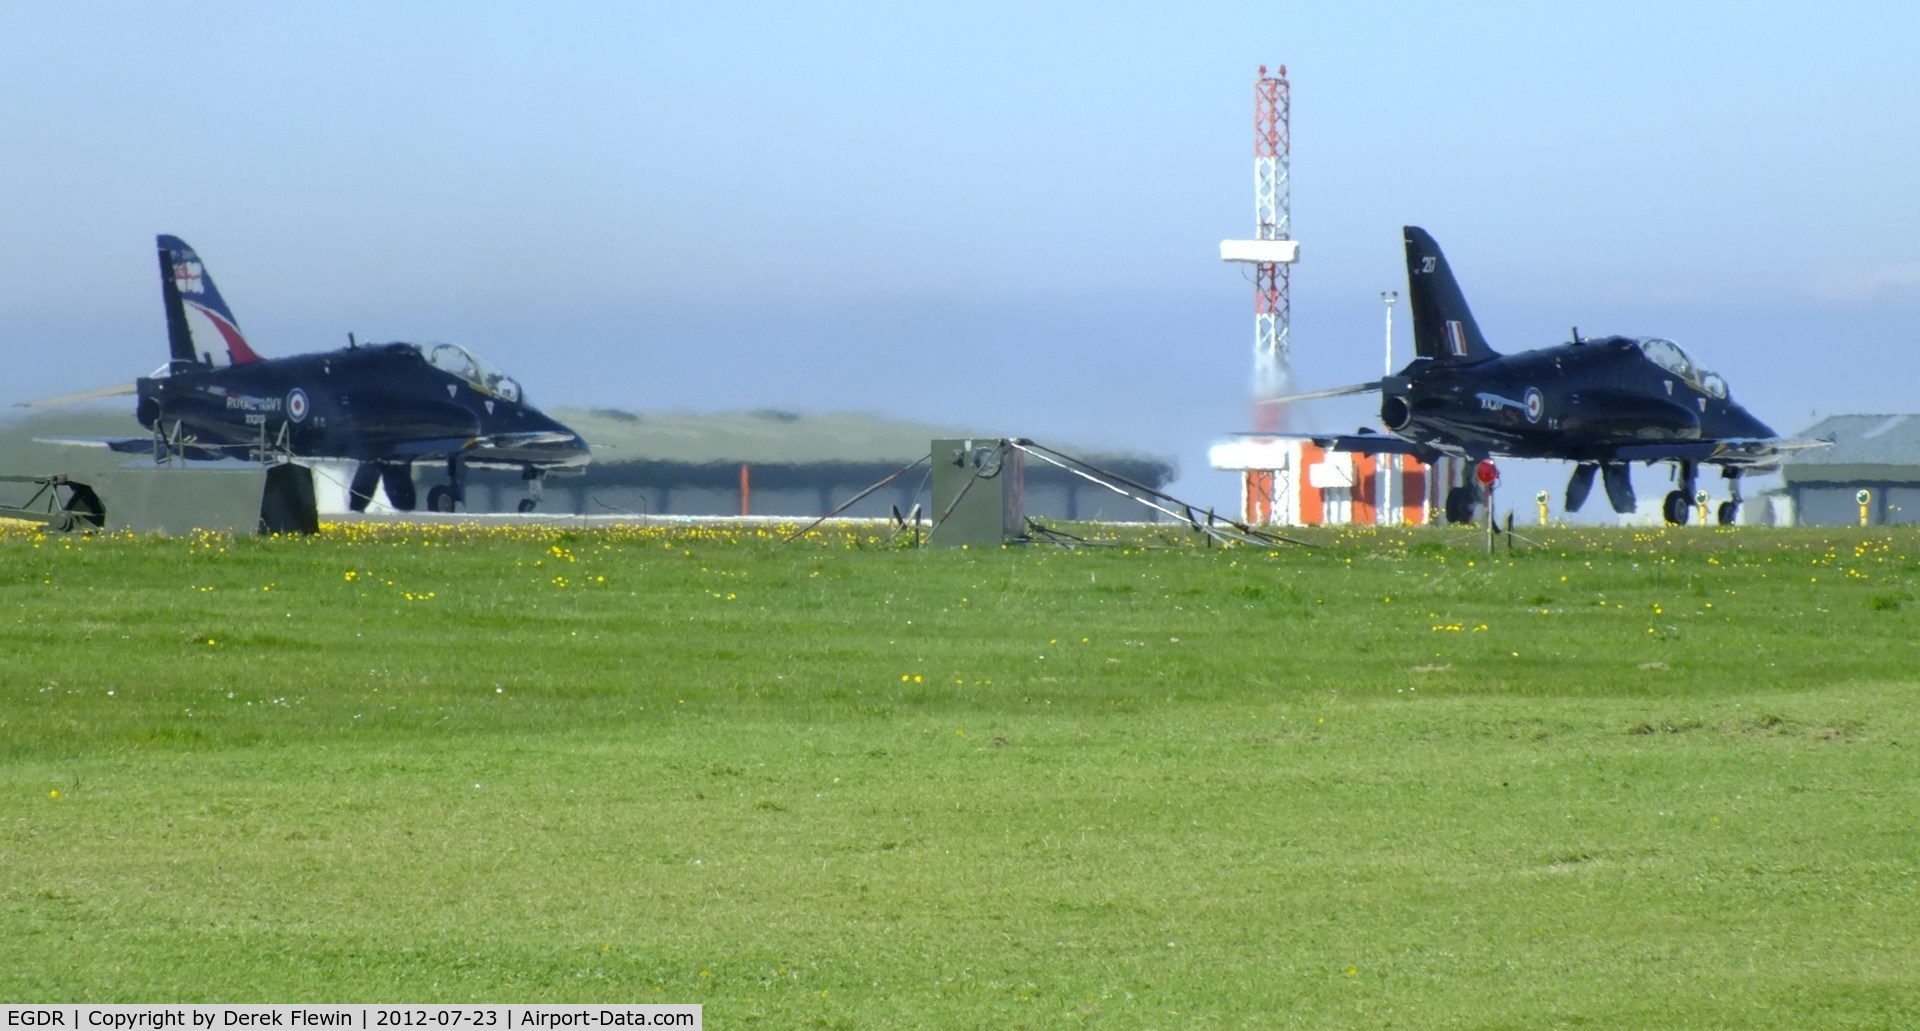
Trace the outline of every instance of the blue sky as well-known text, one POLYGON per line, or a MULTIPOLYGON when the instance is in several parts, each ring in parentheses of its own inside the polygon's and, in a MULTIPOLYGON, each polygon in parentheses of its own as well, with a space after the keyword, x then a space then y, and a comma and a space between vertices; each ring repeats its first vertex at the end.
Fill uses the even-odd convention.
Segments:
MULTIPOLYGON (((1252 233, 1251 105, 1256 66, 1286 63, 1293 87, 1294 379, 1306 388, 1373 378, 1380 365, 1380 290, 1405 288, 1398 227, 1419 223, 1440 239, 1493 345, 1508 351, 1566 340, 1568 331, 1668 334, 1729 379, 1737 396, 1784 433, 1831 412, 1915 410, 1910 336, 1920 313, 1920 207, 1911 200, 1920 116, 1918 4, 757 4, 213 4, 24 5, 0 37, 0 185, 10 246, 0 250, 0 339, 14 356, 0 401, 45 397, 147 372, 165 356, 151 237, 171 231, 197 247, 257 347, 275 355, 366 339, 455 339, 516 373, 540 404, 658 409, 860 409, 1058 441, 1175 455, 1196 501, 1232 505, 1233 478, 1204 469, 1208 443, 1247 424, 1252 289, 1216 243, 1252 233)), ((1345 430, 1372 417, 1365 402, 1336 402, 1297 414, 1296 422, 1345 430)))

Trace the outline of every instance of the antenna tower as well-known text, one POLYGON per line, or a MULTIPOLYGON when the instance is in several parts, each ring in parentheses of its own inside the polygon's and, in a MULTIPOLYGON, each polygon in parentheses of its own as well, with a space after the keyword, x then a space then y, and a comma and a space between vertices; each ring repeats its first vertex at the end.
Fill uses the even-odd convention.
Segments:
MULTIPOLYGON (((1255 189, 1256 239, 1262 241, 1290 241, 1290 94, 1284 64, 1271 76, 1264 65, 1260 67, 1255 93, 1255 189)), ((1285 413, 1277 399, 1284 394, 1290 383, 1290 270, 1293 252, 1288 248, 1286 260, 1257 262, 1255 266, 1254 415, 1257 430, 1284 429, 1285 413)))
MULTIPOLYGON (((1290 384, 1290 267, 1299 258, 1299 244, 1291 238, 1289 186, 1289 89, 1284 65, 1270 76, 1265 65, 1260 66, 1255 93, 1255 239, 1220 241, 1222 261, 1253 265, 1255 320, 1253 399, 1254 431, 1269 434, 1285 429, 1284 397, 1290 384)), ((1243 497, 1248 521, 1291 523, 1300 521, 1295 490, 1300 462, 1300 443, 1283 446, 1271 438, 1264 444, 1226 445, 1214 451, 1216 468, 1244 470, 1243 497)))

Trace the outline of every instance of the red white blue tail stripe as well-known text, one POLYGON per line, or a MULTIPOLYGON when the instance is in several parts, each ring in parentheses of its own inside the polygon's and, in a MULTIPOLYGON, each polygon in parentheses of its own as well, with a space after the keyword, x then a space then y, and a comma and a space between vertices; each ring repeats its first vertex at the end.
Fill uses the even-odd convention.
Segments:
POLYGON ((236 365, 259 361, 261 356, 250 346, 231 311, 193 249, 178 237, 163 234, 157 237, 157 244, 170 271, 172 285, 186 306, 206 317, 213 325, 224 342, 229 363, 236 365))

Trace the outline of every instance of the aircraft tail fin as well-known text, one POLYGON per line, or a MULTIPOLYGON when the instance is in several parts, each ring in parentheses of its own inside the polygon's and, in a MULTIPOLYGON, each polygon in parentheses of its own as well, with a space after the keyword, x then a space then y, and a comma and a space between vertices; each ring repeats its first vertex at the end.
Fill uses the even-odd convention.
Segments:
POLYGON ((1417 357, 1450 363, 1475 363, 1499 356, 1485 340, 1439 246, 1427 232, 1418 227, 1408 226, 1403 229, 1408 275, 1408 282, 1417 357))
POLYGON ((164 234, 156 237, 172 363, 211 364, 243 364, 260 360, 260 355, 249 345, 232 313, 196 253, 180 238, 164 234), (212 323, 225 344, 227 363, 214 362, 211 351, 203 352, 196 349, 187 315, 189 308, 212 323))
POLYGON ((163 244, 158 254, 170 352, 170 368, 176 369, 202 363, 195 351, 190 329, 186 318, 184 304, 174 276, 174 261, 163 244))

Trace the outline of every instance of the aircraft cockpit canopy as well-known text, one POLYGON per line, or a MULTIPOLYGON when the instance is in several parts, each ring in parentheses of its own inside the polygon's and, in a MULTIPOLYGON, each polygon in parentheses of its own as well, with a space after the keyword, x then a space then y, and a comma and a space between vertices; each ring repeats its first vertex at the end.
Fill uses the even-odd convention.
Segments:
POLYGON ((1679 377, 1709 395, 1718 399, 1725 399, 1728 395, 1728 388, 1723 378, 1700 367, 1673 341, 1662 338, 1640 338, 1639 344, 1644 356, 1655 364, 1679 377))
POLYGON ((457 345, 449 343, 407 344, 418 350, 430 365, 461 378, 477 388, 509 401, 520 402, 523 393, 518 382, 478 356, 457 345))

